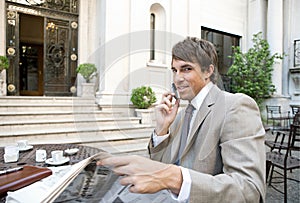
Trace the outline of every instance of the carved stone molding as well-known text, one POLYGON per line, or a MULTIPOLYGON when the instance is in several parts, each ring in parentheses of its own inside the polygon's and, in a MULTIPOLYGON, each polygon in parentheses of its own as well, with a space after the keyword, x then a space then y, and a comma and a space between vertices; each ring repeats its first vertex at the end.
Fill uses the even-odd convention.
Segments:
POLYGON ((294 95, 300 95, 300 67, 296 68, 291 68, 290 71, 292 80, 294 84, 294 95))

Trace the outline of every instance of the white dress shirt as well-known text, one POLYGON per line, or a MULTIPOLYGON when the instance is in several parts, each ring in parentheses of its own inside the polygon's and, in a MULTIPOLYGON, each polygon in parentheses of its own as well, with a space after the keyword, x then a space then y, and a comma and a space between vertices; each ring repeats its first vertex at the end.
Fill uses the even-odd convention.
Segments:
MULTIPOLYGON (((183 183, 182 183, 179 195, 177 196, 171 193, 173 198, 177 200, 179 202, 188 202, 190 192, 191 184, 192 179, 191 181, 190 175, 188 169, 180 166, 183 178, 183 183)), ((213 85, 212 81, 204 87, 202 89, 193 99, 191 102, 195 109, 193 113, 190 125, 189 134, 195 120, 195 118, 203 102, 209 91, 213 85)), ((168 134, 162 136, 158 136, 155 132, 152 134, 152 138, 153 146, 155 147, 161 143, 163 141, 170 135, 168 134)))

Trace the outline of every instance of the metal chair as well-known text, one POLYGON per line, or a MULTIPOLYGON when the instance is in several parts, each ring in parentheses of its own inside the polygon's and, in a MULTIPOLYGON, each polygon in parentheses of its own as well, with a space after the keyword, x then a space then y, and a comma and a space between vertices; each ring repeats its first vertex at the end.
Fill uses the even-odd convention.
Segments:
MULTIPOLYGON (((265 143, 269 148, 270 146, 270 151, 271 151, 276 148, 278 149, 280 146, 284 145, 286 148, 288 143, 283 140, 282 141, 282 142, 278 144, 278 142, 282 135, 285 135, 285 132, 277 131, 274 141, 272 140, 266 140, 265 143)), ((298 112, 298 114, 297 112, 293 118, 292 124, 295 125, 300 125, 300 112, 298 112)))
MULTIPOLYGON (((300 168, 300 159, 292 153, 296 151, 300 152, 300 125, 291 124, 289 132, 279 131, 275 132, 277 133, 276 138, 271 148, 271 151, 266 154, 267 167, 266 168, 266 176, 268 180, 268 175, 270 171, 269 185, 279 192, 284 194, 284 202, 287 203, 287 179, 299 182, 299 180, 292 179, 287 177, 287 174, 289 170, 300 168), (274 172, 278 173, 283 177, 283 181, 277 182, 272 181, 274 172), (280 183, 284 182, 284 190, 283 192, 273 185, 272 184, 280 183), (275 169, 276 167, 284 171, 282 173, 275 169)), ((281 178, 280 176, 275 178, 281 178)))
POLYGON ((267 118, 267 125, 269 125, 269 122, 272 122, 272 127, 271 125, 272 131, 280 130, 284 130, 288 131, 290 123, 291 116, 289 111, 285 112, 282 112, 281 110, 281 106, 267 105, 266 104, 267 118))
POLYGON ((291 105, 292 110, 292 114, 295 115, 296 113, 300 112, 300 107, 298 106, 291 105))

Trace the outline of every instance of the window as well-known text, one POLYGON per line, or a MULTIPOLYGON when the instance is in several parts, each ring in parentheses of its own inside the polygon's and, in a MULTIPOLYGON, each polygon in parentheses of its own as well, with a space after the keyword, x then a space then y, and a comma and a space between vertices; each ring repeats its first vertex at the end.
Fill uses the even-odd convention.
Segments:
POLYGON ((150 36, 150 60, 154 60, 155 58, 155 14, 153 13, 151 13, 150 20, 150 33, 151 31, 150 36))
POLYGON ((230 66, 231 66, 233 62, 233 58, 229 58, 233 53, 232 45, 233 46, 239 46, 240 36, 234 35, 219 31, 211 29, 205 27, 201 27, 201 38, 209 41, 213 43, 216 48, 217 53, 218 57, 218 71, 222 79, 218 81, 218 85, 220 88, 230 92, 231 90, 230 85, 231 81, 230 77, 226 75, 230 66))
POLYGON ((300 66, 300 40, 294 40, 294 67, 300 66))
POLYGON ((232 55, 233 53, 232 46, 239 46, 240 36, 229 34, 224 32, 218 31, 204 27, 202 27, 201 30, 201 38, 207 40, 211 42, 215 45, 217 51, 218 57, 218 70, 221 75, 225 75, 232 64, 232 59, 228 57, 232 55))
POLYGON ((149 58, 151 62, 160 63, 165 63, 166 58, 165 54, 166 46, 166 17, 165 10, 159 3, 155 3, 151 5, 149 12, 149 16, 150 26, 149 24, 150 34, 149 44, 150 52, 150 58, 149 58))

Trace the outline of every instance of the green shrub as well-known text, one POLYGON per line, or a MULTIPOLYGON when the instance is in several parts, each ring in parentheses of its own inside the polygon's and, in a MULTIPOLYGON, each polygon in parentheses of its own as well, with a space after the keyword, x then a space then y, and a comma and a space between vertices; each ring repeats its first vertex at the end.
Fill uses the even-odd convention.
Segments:
POLYGON ((5 56, 0 56, 0 72, 5 69, 8 69, 9 65, 8 58, 5 56))
POLYGON ((80 64, 77 68, 77 70, 76 68, 77 73, 81 74, 86 81, 88 83, 89 83, 91 79, 97 75, 97 69, 95 65, 90 63, 82 63, 84 64, 80 64))
POLYGON ((156 97, 154 92, 151 87, 142 86, 137 88, 136 88, 132 90, 131 98, 130 100, 133 104, 135 106, 139 109, 146 109, 150 107, 150 106, 156 102, 156 97))
POLYGON ((262 34, 260 31, 258 34, 254 34, 252 41, 254 42, 254 46, 247 51, 249 52, 243 53, 239 47, 233 47, 235 53, 229 58, 233 58, 233 63, 229 70, 227 74, 231 77, 231 91, 236 93, 237 92, 244 93, 253 98, 258 104, 258 105, 262 103, 266 98, 270 97, 276 91, 275 87, 272 83, 272 79, 273 65, 276 59, 281 59, 284 57, 277 53, 271 55, 268 42, 262 38, 262 34))

